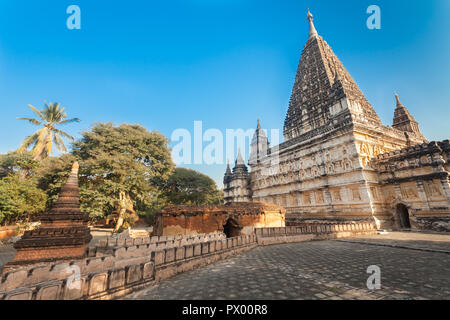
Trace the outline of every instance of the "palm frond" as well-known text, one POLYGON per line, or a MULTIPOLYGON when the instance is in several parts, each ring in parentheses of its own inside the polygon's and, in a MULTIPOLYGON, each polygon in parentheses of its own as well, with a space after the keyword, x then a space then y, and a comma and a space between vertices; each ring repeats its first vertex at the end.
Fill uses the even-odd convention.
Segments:
POLYGON ((57 123, 58 124, 66 124, 75 122, 79 122, 82 121, 78 118, 72 118, 70 119, 64 120, 57 123))
POLYGON ((41 111, 40 111, 36 108, 30 104, 27 106, 34 111, 38 116, 41 120, 46 121, 45 117, 44 116, 41 111))
POLYGON ((55 134, 55 143, 57 147, 58 151, 65 153, 67 152, 67 150, 63 141, 60 135, 56 133, 55 134))
POLYGON ((59 129, 53 128, 53 130, 54 132, 59 134, 72 141, 75 139, 69 134, 59 129))
POLYGON ((31 124, 38 125, 42 125, 42 122, 37 120, 33 118, 20 117, 16 119, 22 120, 26 120, 30 122, 31 124))
POLYGON ((18 150, 20 152, 22 152, 29 148, 29 147, 37 142, 39 136, 38 132, 35 133, 31 135, 24 139, 24 140, 18 150))

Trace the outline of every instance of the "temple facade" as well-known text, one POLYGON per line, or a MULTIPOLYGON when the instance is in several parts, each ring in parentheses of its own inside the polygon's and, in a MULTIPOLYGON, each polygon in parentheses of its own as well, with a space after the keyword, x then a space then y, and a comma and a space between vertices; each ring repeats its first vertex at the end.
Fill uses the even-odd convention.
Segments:
POLYGON ((450 231, 450 227, 449 140, 429 143, 420 131, 418 123, 395 94, 396 104, 392 126, 383 125, 374 109, 330 47, 318 33, 313 23, 313 16, 308 11, 309 36, 302 53, 284 125, 284 143, 271 147, 259 122, 252 142, 249 162, 250 172, 239 154, 233 173, 228 166, 224 181, 225 203, 245 201, 271 202, 286 208, 286 224, 321 220, 334 221, 352 221, 369 220, 381 228, 411 228, 450 231))

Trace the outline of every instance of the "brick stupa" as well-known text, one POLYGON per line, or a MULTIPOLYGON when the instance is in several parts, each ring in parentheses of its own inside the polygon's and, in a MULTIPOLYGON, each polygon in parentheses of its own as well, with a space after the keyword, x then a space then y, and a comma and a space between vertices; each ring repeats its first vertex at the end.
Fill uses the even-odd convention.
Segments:
POLYGON ((88 225, 88 214, 82 213, 80 209, 78 179, 78 163, 74 162, 71 173, 66 183, 62 188, 58 199, 52 209, 48 212, 37 216, 37 219, 41 221, 41 226, 35 230, 25 232, 23 236, 14 246, 17 252, 15 258, 5 266, 4 271, 25 265, 63 260, 67 260, 83 258, 86 254, 88 245, 92 238, 88 225))

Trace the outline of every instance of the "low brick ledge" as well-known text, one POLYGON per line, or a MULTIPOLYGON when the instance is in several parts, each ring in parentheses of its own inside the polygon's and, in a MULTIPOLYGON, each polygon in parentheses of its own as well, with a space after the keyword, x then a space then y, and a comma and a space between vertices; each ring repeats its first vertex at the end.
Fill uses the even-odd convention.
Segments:
POLYGON ((335 239, 356 237, 364 235, 373 235, 377 234, 377 230, 373 224, 366 222, 359 222, 361 223, 341 224, 335 224, 305 223, 294 226, 275 228, 258 228, 254 230, 257 237, 257 241, 258 245, 272 245, 276 244, 312 241, 335 239))

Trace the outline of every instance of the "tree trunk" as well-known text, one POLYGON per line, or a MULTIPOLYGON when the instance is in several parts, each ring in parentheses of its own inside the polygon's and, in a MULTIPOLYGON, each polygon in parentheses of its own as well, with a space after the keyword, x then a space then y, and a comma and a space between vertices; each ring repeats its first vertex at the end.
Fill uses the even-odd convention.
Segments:
POLYGON ((118 212, 119 210, 119 215, 114 231, 114 233, 118 232, 123 224, 126 211, 125 194, 123 191, 120 191, 119 194, 119 207, 118 212))
POLYGON ((131 200, 129 194, 127 194, 123 191, 119 191, 119 207, 118 209, 119 213, 119 217, 115 227, 114 232, 118 232, 122 226, 124 222, 126 214, 128 210, 131 214, 134 214, 133 202, 131 200))

